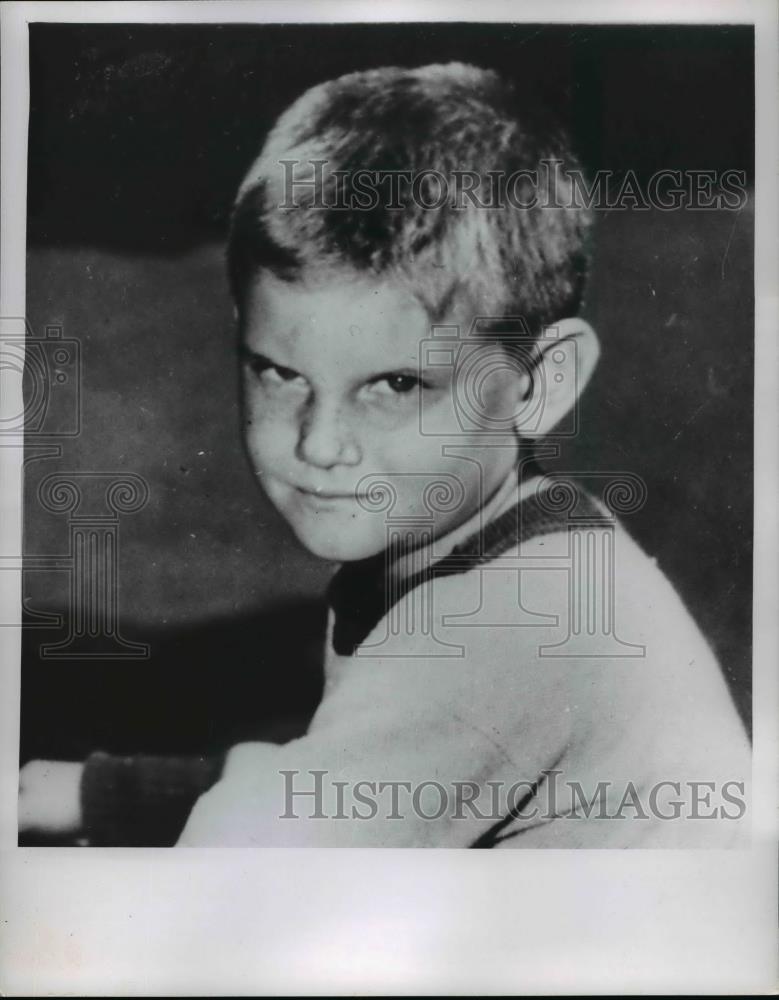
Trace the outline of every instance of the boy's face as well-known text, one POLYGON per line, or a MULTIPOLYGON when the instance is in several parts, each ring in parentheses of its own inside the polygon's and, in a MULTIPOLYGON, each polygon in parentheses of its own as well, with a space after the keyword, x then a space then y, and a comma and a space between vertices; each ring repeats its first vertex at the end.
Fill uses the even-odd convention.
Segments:
MULTIPOLYGON (((366 558, 386 548, 388 522, 408 518, 408 530, 418 534, 426 522, 437 537, 467 520, 501 483, 516 461, 516 443, 504 434, 501 447, 484 447, 484 431, 462 430, 455 414, 452 366, 420 367, 420 344, 430 336, 430 319, 420 303, 400 286, 347 274, 329 281, 286 283, 262 271, 251 285, 242 320, 243 348, 244 427, 249 456, 268 496, 309 551, 329 560, 346 561, 366 558), (371 510, 368 475, 386 482, 396 498, 390 509, 371 510), (450 502, 429 487, 443 480, 456 491, 450 502), (444 454, 447 444, 459 455, 444 454)), ((519 374, 511 364, 492 364, 479 386, 479 407, 487 419, 506 420, 515 410, 522 390, 519 374)), ((455 306, 441 322, 469 330, 471 318, 455 306)))

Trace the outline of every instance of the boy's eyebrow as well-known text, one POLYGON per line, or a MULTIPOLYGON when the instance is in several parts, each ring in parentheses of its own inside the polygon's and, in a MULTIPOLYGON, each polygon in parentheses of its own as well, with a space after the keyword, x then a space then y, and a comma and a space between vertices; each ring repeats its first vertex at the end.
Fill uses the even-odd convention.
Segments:
POLYGON ((446 315, 457 293, 463 285, 463 280, 459 277, 454 279, 433 312, 432 318, 433 322, 440 322, 446 315))
POLYGON ((246 359, 258 359, 276 364, 271 358, 261 352, 256 351, 242 343, 239 348, 240 355, 246 359))
MULTIPOLYGON (((361 377, 365 382, 375 382, 394 375, 428 375, 435 374, 437 367, 421 366, 402 365, 397 367, 385 369, 375 373, 365 375, 361 377)), ((297 371, 288 365, 283 364, 274 360, 261 352, 255 350, 242 343, 239 348, 239 352, 244 361, 259 361, 278 368, 282 368, 292 371, 297 371)))
POLYGON ((256 351, 241 343, 239 350, 241 358, 246 361, 259 361, 268 365, 281 369, 285 369, 289 371, 296 371, 289 366, 276 361, 261 352, 256 351))
POLYGON ((372 382, 395 375, 412 375, 417 376, 432 370, 418 365, 416 366, 400 366, 395 368, 387 369, 376 374, 369 376, 366 380, 372 382))

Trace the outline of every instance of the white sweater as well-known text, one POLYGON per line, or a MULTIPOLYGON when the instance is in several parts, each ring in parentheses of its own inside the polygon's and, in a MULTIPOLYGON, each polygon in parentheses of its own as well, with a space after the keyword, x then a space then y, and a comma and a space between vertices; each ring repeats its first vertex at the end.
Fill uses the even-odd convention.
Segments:
POLYGON ((593 528, 592 515, 606 510, 589 502, 590 520, 571 530, 565 518, 524 499, 517 509, 516 482, 510 482, 480 514, 504 540, 480 558, 457 560, 460 550, 474 551, 478 517, 427 549, 408 554, 389 570, 401 585, 401 597, 374 622, 369 615, 354 649, 344 646, 344 627, 335 652, 332 614, 327 642, 324 696, 306 735, 283 746, 261 743, 242 744, 230 751, 221 780, 197 802, 178 845, 486 847, 512 848, 740 846, 748 840, 751 758, 748 740, 714 656, 669 581, 619 524, 593 528), (449 553, 445 573, 423 571, 449 553))

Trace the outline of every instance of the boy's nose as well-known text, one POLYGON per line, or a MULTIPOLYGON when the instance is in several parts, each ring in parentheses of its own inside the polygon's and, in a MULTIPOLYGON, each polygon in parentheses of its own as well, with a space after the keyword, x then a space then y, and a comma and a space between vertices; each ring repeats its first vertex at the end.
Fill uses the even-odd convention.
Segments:
POLYGON ((296 452, 299 459, 311 465, 322 468, 330 468, 338 464, 357 465, 361 459, 361 452, 355 437, 351 434, 341 411, 336 407, 312 401, 301 422, 296 452))

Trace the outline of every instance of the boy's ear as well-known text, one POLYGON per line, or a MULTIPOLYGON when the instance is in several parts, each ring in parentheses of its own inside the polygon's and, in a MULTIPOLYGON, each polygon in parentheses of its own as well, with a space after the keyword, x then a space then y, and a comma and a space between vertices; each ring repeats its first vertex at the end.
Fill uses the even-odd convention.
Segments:
POLYGON ((588 382, 597 363, 600 351, 598 339, 592 327, 583 318, 573 317, 564 319, 544 329, 537 342, 536 362, 530 376, 526 381, 526 392, 517 426, 520 436, 531 438, 542 437, 551 431, 573 408, 588 382), (522 419, 522 414, 527 414, 527 421, 522 419))

